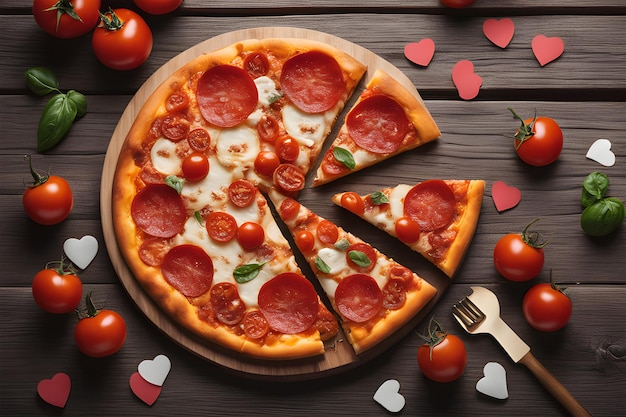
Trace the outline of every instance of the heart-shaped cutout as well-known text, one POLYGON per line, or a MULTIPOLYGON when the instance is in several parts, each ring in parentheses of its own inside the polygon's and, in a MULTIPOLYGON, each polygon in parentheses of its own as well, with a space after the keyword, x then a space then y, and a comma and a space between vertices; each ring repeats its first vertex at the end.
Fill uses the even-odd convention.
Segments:
POLYGON ((511 186, 507 185, 504 181, 495 181, 492 186, 492 198, 497 209, 499 213, 500 212, 510 209, 516 206, 521 200, 521 192, 518 188, 511 186))
POLYGON ((422 66, 428 66, 432 59, 434 55, 435 51, 435 44, 433 40, 429 38, 425 38, 418 42, 409 43, 405 46, 404 51, 405 57, 415 64, 422 66))
POLYGON ((532 50, 537 60, 542 67, 560 57, 564 51, 564 43, 562 39, 558 37, 547 37, 543 35, 536 35, 533 39, 531 44, 532 50))
POLYGON ((142 378, 153 385, 162 386, 170 371, 171 367, 170 359, 164 355, 158 355, 152 360, 143 360, 138 366, 138 371, 142 378))
POLYGON ((487 39, 501 48, 506 48, 512 39, 515 31, 515 27, 513 21, 507 17, 499 20, 495 19, 487 19, 483 24, 483 32, 487 39))
POLYGON ((149 406, 153 405, 158 398, 161 392, 162 388, 159 386, 150 383, 142 378, 138 372, 134 372, 131 376, 129 381, 132 392, 141 400, 149 406))
POLYGON ((452 78, 460 97, 465 100, 470 100, 476 97, 482 84, 482 78, 474 73, 474 66, 472 62, 467 60, 463 60, 456 63, 452 71, 452 78))
POLYGON ((68 375, 64 373, 57 373, 50 379, 45 379, 40 381, 37 386, 37 391, 40 397, 46 402, 52 405, 60 408, 64 408, 68 400, 71 388, 71 381, 68 375))
POLYGON ((597 162, 604 166, 609 167, 615 165, 615 154, 611 150, 612 143, 607 139, 597 139, 591 146, 588 151, 586 155, 587 158, 597 162))
POLYGON ((390 412, 399 412, 405 407, 405 398, 399 393, 400 385, 398 381, 394 379, 386 381, 378 388, 373 397, 374 400, 390 412))
POLYGON ((70 238, 65 241, 63 247, 65 253, 70 260, 79 268, 83 270, 93 261, 98 251, 98 242, 96 238, 90 235, 85 235, 80 239, 70 238))
POLYGON ((508 398, 508 393, 506 377, 506 372, 503 366, 495 362, 489 362, 484 366, 483 371, 484 377, 479 380, 476 385, 476 390, 481 393, 497 399, 504 399, 508 398))

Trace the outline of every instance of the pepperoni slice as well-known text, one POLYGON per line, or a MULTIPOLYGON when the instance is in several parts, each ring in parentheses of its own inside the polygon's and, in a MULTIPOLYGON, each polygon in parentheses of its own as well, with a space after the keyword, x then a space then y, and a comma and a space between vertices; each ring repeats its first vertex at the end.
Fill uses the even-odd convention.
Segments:
POLYGON ((263 315, 259 310, 252 310, 245 313, 242 325, 244 332, 249 338, 254 339, 259 339, 266 335, 269 329, 269 326, 267 321, 263 315))
POLYGON ((274 183, 284 191, 289 192, 296 192, 301 190, 304 188, 305 180, 305 174, 297 166, 287 163, 282 163, 274 170, 273 177, 274 183))
POLYGON ((348 132, 358 146, 373 153, 384 154, 395 152, 399 147, 408 131, 409 123, 402 107, 395 100, 383 95, 373 95, 357 104, 353 110, 348 114, 346 121, 348 132))
POLYGON ((238 179, 231 183, 228 188, 228 193, 230 201, 236 206, 242 208, 250 206, 255 199, 256 195, 256 188, 254 184, 247 180, 243 179, 238 179))
POLYGON ((383 295, 377 283, 371 276, 363 274, 353 274, 345 278, 339 283, 335 292, 335 304, 338 310, 346 319, 360 323, 370 320, 378 314, 381 309, 383 301, 383 295))
POLYGON ((286 272, 278 275, 264 284, 260 289, 258 297, 259 308, 265 317, 271 329, 286 334, 294 334, 302 332, 310 328, 316 321, 318 317, 318 298, 314 287, 307 279, 300 275, 292 272, 286 272))
POLYGON ((422 231, 431 231, 440 229, 449 225, 453 220, 455 213, 455 197, 453 192, 449 186, 442 180, 429 180, 418 184, 409 190, 404 202, 404 214, 414 220, 419 224, 422 231))
POLYGON ((172 188, 164 184, 149 184, 135 196, 131 205, 131 215, 135 223, 141 230, 150 235, 155 237, 168 238, 175 236, 183 230, 187 215, 183 202, 179 194, 172 188))
POLYGON ((203 294, 210 289, 213 279, 214 270, 212 260, 204 250, 194 245, 187 244, 174 247, 164 256, 161 266, 161 271, 163 276, 166 281, 182 294, 187 297, 197 297, 203 294))
POLYGON ((377 261, 376 251, 369 244, 363 243, 356 243, 349 246, 346 250, 346 260, 349 265, 359 271, 365 273, 367 273, 373 270, 377 261))
POLYGON ((210 302, 216 317, 222 323, 229 325, 234 325, 242 321, 244 317, 246 309, 245 303, 241 299, 238 293, 237 288, 234 284, 227 282, 220 282, 212 287, 210 293, 210 302))
POLYGON ((387 309, 395 310, 401 308, 405 304, 406 300, 406 285, 404 280, 400 278, 392 278, 386 283, 382 290, 383 298, 382 306, 387 309))
POLYGON ((233 127, 246 120, 256 107, 258 100, 258 91, 253 80, 247 72, 240 68, 228 65, 219 65, 208 70, 199 78, 197 89, 197 98, 200 111, 205 120, 218 127, 233 127))
POLYGON ((346 87, 341 68, 334 58, 320 51, 310 51, 295 56, 286 61, 283 67, 280 79, 281 88, 285 96, 300 109, 309 113, 320 113, 333 108, 345 93, 346 87))

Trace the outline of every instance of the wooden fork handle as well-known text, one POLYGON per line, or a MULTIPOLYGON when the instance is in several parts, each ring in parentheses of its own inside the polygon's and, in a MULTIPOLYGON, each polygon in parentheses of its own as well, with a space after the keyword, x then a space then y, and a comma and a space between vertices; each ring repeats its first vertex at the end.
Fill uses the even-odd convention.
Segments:
POLYGON ((575 417, 592 416, 570 393, 529 351, 528 353, 519 360, 519 362, 525 365, 537 378, 548 391, 575 417))

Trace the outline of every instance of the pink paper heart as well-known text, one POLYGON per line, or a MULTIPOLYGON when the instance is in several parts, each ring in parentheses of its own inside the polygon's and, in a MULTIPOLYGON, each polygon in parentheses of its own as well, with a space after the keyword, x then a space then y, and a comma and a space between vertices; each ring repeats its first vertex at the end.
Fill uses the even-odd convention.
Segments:
POLYGON ((456 63, 452 71, 452 78, 461 98, 465 100, 470 100, 476 97, 482 84, 482 78, 474 73, 474 66, 472 62, 467 60, 463 60, 456 63))
POLYGON ((487 19, 483 24, 483 32, 487 39, 501 48, 506 48, 512 39, 514 34, 515 29, 513 21, 507 17, 499 20, 495 19, 487 19))
POLYGON ((162 389, 160 386, 154 385, 148 382, 142 378, 139 372, 134 372, 131 376, 129 381, 132 392, 140 399, 149 406, 153 405, 158 398, 160 394, 162 389))
POLYGON ((418 42, 409 43, 405 46, 404 51, 405 57, 415 64, 422 66, 428 66, 432 59, 434 55, 435 49, 435 44, 433 40, 429 38, 425 38, 418 42))
POLYGON ((57 407, 64 408, 69 397, 71 386, 71 381, 68 375, 64 373, 57 373, 50 379, 45 379, 40 381, 37 386, 37 391, 41 398, 46 402, 57 407))
POLYGON ((533 39, 531 44, 533 53, 542 67, 558 58, 564 51, 564 43, 562 39, 558 37, 551 37, 549 38, 543 35, 536 35, 533 39))
POLYGON ((510 209, 516 206, 521 200, 521 193, 519 189, 515 187, 507 185, 504 181, 495 181, 492 186, 492 198, 497 209, 499 213, 500 212, 510 209))

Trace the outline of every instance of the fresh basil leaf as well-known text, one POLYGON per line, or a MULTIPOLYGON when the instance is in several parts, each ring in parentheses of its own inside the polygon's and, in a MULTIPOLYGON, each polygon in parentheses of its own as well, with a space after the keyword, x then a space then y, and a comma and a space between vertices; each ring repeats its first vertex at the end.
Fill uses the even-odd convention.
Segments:
POLYGON ((370 197, 374 205, 379 205, 384 204, 389 202, 388 198, 384 193, 380 191, 376 191, 376 192, 370 194, 370 197))
POLYGON ((609 197, 600 200, 585 208, 581 216, 581 227, 587 235, 596 237, 608 235, 617 229, 623 222, 626 212, 623 202, 617 198, 609 197))
POLYGON ((233 275, 237 283, 244 283, 248 282, 257 277, 261 269, 265 263, 258 264, 256 263, 248 264, 237 267, 233 272, 233 275))
POLYGON ((199 211, 194 211, 193 215, 194 215, 195 220, 197 221, 200 226, 203 226, 203 219, 199 211))
POLYGON ((59 83, 54 73, 49 69, 41 67, 35 67, 27 70, 25 72, 26 83, 29 89, 35 94, 39 96, 43 96, 47 94, 58 90, 59 83))
POLYGON ((371 265, 371 261, 367 255, 364 252, 356 250, 352 250, 348 252, 348 254, 349 258, 357 265, 361 267, 367 267, 371 265))
POLYGON ((76 105, 77 111, 76 117, 79 118, 85 115, 87 111, 87 102, 86 97, 82 94, 74 90, 69 90, 66 94, 69 100, 70 100, 76 105))
POLYGON ((41 152, 49 149, 58 144, 63 137, 67 134, 72 125, 77 113, 77 108, 73 101, 69 100, 65 94, 60 93, 51 97, 44 108, 41 116, 39 122, 37 134, 37 150, 41 152))
POLYGON ((603 198, 608 188, 609 184, 608 178, 605 174, 596 171, 589 174, 583 181, 583 190, 581 198, 581 202, 584 207, 588 206, 603 198))
POLYGON ((342 238, 334 244, 335 248, 342 251, 347 249, 350 245, 349 241, 345 238, 342 238))
POLYGON ((341 163, 349 169, 352 170, 355 168, 356 164, 353 155, 347 150, 343 148, 339 147, 333 147, 333 154, 336 160, 341 163))
POLYGON ((330 273, 331 269, 329 265, 324 262, 318 255, 315 260, 315 265, 319 271, 320 271, 323 273, 330 273))
POLYGON ((165 176, 164 183, 176 190, 179 195, 182 191, 182 190, 184 183, 184 179, 176 176, 174 175, 170 175, 166 177, 165 176))
POLYGON ((283 97, 283 95, 279 93, 275 94, 268 99, 268 104, 270 104, 270 105, 277 101, 283 97))

